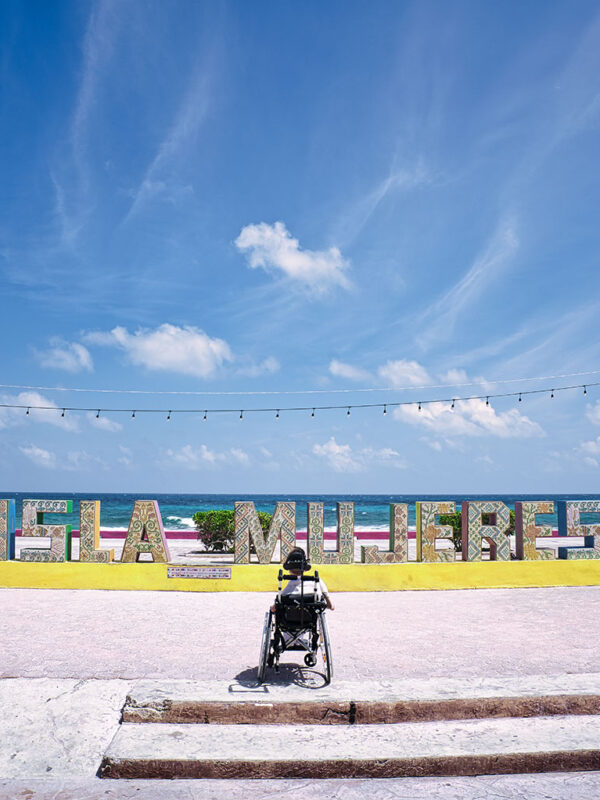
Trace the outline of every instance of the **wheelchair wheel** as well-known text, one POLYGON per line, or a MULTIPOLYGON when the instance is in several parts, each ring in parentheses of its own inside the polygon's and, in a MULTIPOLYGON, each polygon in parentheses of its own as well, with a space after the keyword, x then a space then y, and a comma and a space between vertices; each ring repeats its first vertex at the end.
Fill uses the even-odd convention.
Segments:
POLYGON ((265 619, 262 636, 258 670, 258 681, 262 683, 265 679, 270 649, 271 639, 272 622, 273 615, 271 611, 265 613, 265 619))
POLYGON ((320 638, 319 645, 321 649, 326 673, 326 683, 329 684, 333 676, 333 664, 331 652, 331 647, 325 613, 322 612, 319 616, 320 628, 320 638))

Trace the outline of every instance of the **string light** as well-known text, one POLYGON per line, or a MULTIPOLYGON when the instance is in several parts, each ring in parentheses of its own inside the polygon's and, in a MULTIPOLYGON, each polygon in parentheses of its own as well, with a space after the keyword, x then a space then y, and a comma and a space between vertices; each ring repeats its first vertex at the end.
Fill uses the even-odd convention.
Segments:
MULTIPOLYGON (((66 411, 94 414, 97 420, 102 413, 130 413, 133 420, 137 414, 166 414, 169 421, 174 414, 203 415, 203 420, 207 419, 209 409, 202 410, 195 408, 166 409, 146 408, 132 410, 125 408, 94 408, 79 406, 66 406, 61 409, 55 405, 43 405, 27 406, 16 403, 0 403, 0 408, 25 409, 26 416, 30 416, 32 409, 54 411, 60 411, 63 419, 66 415, 66 411)), ((299 412, 310 411, 313 419, 317 410, 346 410, 346 414, 349 418, 352 409, 361 408, 374 408, 382 410, 383 415, 387 414, 388 407, 414 406, 414 399, 394 402, 377 403, 358 403, 351 405, 294 406, 283 408, 258 407, 239 411, 239 417, 243 420, 245 411, 251 413, 270 412, 275 414, 276 419, 280 418, 282 412, 299 412)), ((485 406, 491 406, 491 401, 495 398, 516 398, 520 404, 524 395, 544 394, 548 392, 548 388, 541 388, 488 395, 476 395, 446 398, 434 397, 418 401, 418 410, 422 411, 425 404, 436 403, 450 403, 450 409, 454 411, 456 403, 466 401, 485 401, 485 406)), ((584 395, 589 394, 587 386, 594 387, 600 386, 600 382, 553 387, 550 391, 550 398, 554 398, 556 392, 576 389, 583 390, 584 395)), ((222 413, 226 414, 237 413, 237 408, 210 408, 211 413, 222 413)))

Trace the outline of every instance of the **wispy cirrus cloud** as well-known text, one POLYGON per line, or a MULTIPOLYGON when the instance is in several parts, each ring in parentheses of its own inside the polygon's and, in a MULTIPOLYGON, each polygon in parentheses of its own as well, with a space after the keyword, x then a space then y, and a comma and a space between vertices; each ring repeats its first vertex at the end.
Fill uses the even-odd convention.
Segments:
POLYGON ((506 218, 500 222, 490 239, 475 259, 465 274, 442 296, 428 307, 421 316, 419 333, 417 339, 422 346, 429 347, 432 343, 452 330, 464 309, 475 302, 508 265, 519 247, 516 222, 513 218, 506 218))
POLYGON ((285 224, 279 221, 272 225, 264 222, 248 225, 243 228, 235 241, 236 248, 247 255, 248 264, 252 268, 261 268, 268 272, 283 274, 287 279, 308 288, 316 294, 323 294, 335 285, 349 290, 351 284, 346 274, 349 265, 337 247, 331 247, 327 250, 315 251, 302 249, 297 239, 292 237, 285 224))
POLYGON ((193 193, 193 189, 189 182, 177 178, 175 167, 177 162, 188 149, 193 146, 199 131, 206 118, 210 103, 212 79, 212 70, 202 62, 191 79, 188 88, 180 104, 176 114, 164 138, 160 143, 140 182, 132 192, 132 202, 122 224, 127 223, 143 209, 147 204, 160 197, 172 199, 193 193))

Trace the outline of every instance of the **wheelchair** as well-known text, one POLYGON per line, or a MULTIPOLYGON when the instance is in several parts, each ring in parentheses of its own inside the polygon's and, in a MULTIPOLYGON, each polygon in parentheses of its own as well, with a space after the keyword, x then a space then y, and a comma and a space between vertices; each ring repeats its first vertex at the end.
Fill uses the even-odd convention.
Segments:
POLYGON ((278 593, 275 603, 276 609, 274 613, 270 610, 266 613, 262 635, 258 673, 258 679, 261 683, 265 680, 267 668, 271 668, 278 672, 280 656, 287 651, 305 652, 304 663, 309 667, 316 667, 320 655, 324 668, 326 685, 330 683, 333 675, 333 666, 328 628, 325 616, 327 605, 319 591, 319 576, 317 571, 312 575, 295 576, 286 574, 280 569, 278 577, 278 593), (284 580, 297 579, 301 580, 301 595, 282 595, 282 585, 284 580), (312 584, 312 591, 304 592, 304 583, 312 584))

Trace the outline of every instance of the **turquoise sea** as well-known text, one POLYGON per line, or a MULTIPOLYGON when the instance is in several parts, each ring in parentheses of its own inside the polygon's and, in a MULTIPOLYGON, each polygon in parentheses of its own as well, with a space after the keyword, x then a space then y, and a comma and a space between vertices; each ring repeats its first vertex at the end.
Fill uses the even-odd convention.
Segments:
MULTIPOLYGON (((135 499, 150 499, 158 501, 165 529, 173 530, 190 530, 194 528, 192 516, 198 510, 233 509, 235 501, 249 500, 254 502, 257 510, 272 512, 278 501, 294 501, 297 505, 297 526, 299 530, 306 529, 306 503, 310 501, 322 501, 325 506, 325 524, 327 528, 336 528, 336 501, 353 501, 355 505, 355 530, 360 531, 388 530, 389 524, 389 504, 394 503, 409 503, 409 527, 415 527, 415 500, 427 501, 440 500, 456 502, 458 511, 462 500, 501 500, 513 509, 515 500, 548 500, 556 502, 562 500, 593 499, 600 500, 600 494, 570 495, 445 495, 290 495, 162 494, 158 495, 82 493, 35 493, 10 492, 0 494, 0 498, 15 498, 17 510, 17 527, 20 528, 22 499, 34 498, 69 499, 73 501, 73 513, 68 520, 65 515, 48 516, 47 522, 72 524, 74 528, 79 528, 79 501, 84 500, 101 500, 101 529, 127 529, 135 499)), ((538 515, 539 523, 557 525, 556 515, 538 515)), ((599 515, 582 515, 582 523, 600 522, 599 515)))

